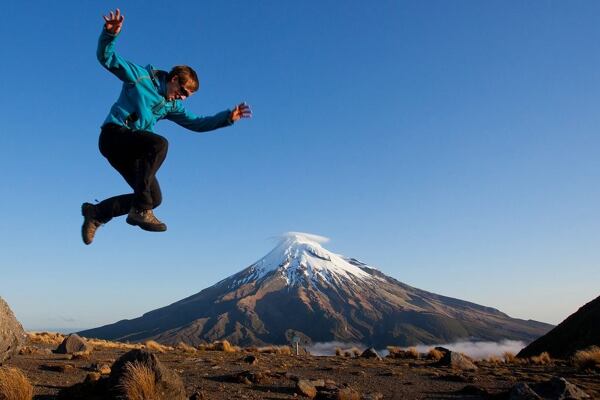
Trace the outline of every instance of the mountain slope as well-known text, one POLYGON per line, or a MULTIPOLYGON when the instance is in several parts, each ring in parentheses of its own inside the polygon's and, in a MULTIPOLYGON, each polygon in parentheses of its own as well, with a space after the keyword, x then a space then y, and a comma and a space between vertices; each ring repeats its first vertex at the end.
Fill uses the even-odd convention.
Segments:
POLYGON ((168 306, 147 313, 140 317, 81 332, 84 336, 119 340, 140 341, 150 339, 172 344, 181 341, 192 344, 224 338, 239 345, 252 345, 288 343, 292 336, 299 336, 308 342, 351 341, 377 346, 443 343, 461 339, 484 340, 512 339, 530 341, 547 332, 552 326, 543 323, 513 319, 495 309, 417 289, 393 279, 359 261, 330 252, 321 246, 323 238, 314 235, 290 233, 269 254, 242 271, 196 294, 168 306))
POLYGON ((584 349, 591 346, 600 346, 600 296, 583 306, 578 310, 545 335, 536 340, 519 352, 518 357, 527 357, 538 355, 543 352, 548 352, 552 357, 561 358, 566 358, 574 354, 577 350, 584 349))

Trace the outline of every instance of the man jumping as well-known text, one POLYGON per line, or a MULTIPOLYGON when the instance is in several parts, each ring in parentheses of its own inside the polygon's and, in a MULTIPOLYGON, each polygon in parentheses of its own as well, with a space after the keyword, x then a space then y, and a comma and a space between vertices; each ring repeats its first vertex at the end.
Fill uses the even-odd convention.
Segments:
POLYGON ((123 83, 120 95, 102 126, 99 141, 99 149, 101 153, 133 189, 133 193, 111 197, 97 204, 83 203, 81 209, 84 220, 82 228, 82 237, 85 244, 89 244, 93 241, 97 228, 114 217, 127 214, 126 222, 148 231, 161 232, 167 229, 165 224, 156 218, 152 210, 160 205, 162 198, 160 187, 155 175, 166 157, 168 146, 167 139, 153 132, 157 120, 168 119, 192 131, 203 132, 228 126, 242 118, 251 118, 251 110, 246 103, 239 104, 232 110, 226 110, 209 117, 199 117, 184 109, 182 102, 200 88, 198 78, 193 69, 188 66, 175 66, 168 72, 154 69, 151 65, 144 67, 126 60, 115 53, 115 41, 123 25, 124 17, 117 8, 104 17, 105 23, 98 42, 97 57, 102 66, 119 78, 123 83))

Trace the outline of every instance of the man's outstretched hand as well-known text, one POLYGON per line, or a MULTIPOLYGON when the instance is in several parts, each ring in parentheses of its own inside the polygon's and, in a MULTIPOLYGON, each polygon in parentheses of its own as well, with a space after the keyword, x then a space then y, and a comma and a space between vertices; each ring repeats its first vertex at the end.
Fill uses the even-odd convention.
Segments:
POLYGON ((249 118, 253 115, 252 114, 250 107, 245 102, 238 104, 233 110, 230 115, 230 121, 235 122, 242 118, 249 118))
POLYGON ((105 21, 105 25, 104 26, 106 31, 114 35, 118 34, 121 30, 124 19, 124 15, 122 15, 119 9, 116 9, 115 12, 111 11, 108 15, 104 16, 103 17, 105 21))

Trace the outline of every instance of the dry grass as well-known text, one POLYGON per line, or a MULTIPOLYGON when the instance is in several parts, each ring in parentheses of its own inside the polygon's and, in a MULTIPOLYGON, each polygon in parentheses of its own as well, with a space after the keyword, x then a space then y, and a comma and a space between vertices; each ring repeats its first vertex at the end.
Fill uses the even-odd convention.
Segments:
POLYGON ((292 348, 289 346, 267 346, 263 347, 260 347, 256 350, 260 353, 278 354, 283 355, 292 355, 292 348))
POLYGON ((505 352, 503 355, 504 362, 508 364, 520 364, 521 362, 522 361, 518 358, 517 358, 515 354, 511 352, 505 352))
POLYGON ((389 352, 389 357, 391 358, 420 359, 420 354, 416 348, 417 347, 410 347, 405 349, 398 347, 392 346, 388 346, 387 348, 389 352))
POLYGON ((337 347, 335 349, 335 355, 338 356, 338 357, 343 355, 343 352, 341 348, 337 347))
POLYGON ((444 354, 443 352, 434 348, 432 348, 428 351, 427 355, 427 359, 437 361, 441 360, 443 358, 444 354))
POLYGON ((125 343, 110 341, 99 339, 86 339, 87 343, 95 348, 121 349, 125 350, 140 349, 144 348, 142 344, 135 344, 125 343))
POLYGON ((584 350, 577 351, 572 359, 573 363, 578 369, 583 370, 592 369, 596 369, 600 370, 600 347, 596 346, 592 346, 584 350))
POLYGON ((537 356, 533 356, 529 359, 532 364, 539 365, 547 365, 552 363, 552 360, 548 352, 544 352, 537 356))
POLYGON ((132 363, 128 362, 125 367, 125 371, 122 379, 119 388, 123 393, 123 398, 129 400, 154 400, 159 399, 160 394, 157 389, 155 375, 149 367, 141 363, 137 362, 132 363))
POLYGON ((175 348, 175 349, 183 352, 192 354, 197 352, 198 350, 195 348, 183 342, 179 342, 175 348))
POLYGON ((150 351, 155 351, 161 353, 166 353, 164 352, 169 351, 173 350, 173 348, 168 346, 163 345, 153 340, 149 340, 145 342, 144 343, 144 348, 150 351))
POLYGON ((241 350, 238 346, 233 346, 226 340, 222 340, 224 341, 216 341, 210 344, 202 344, 198 346, 198 349, 204 351, 204 350, 211 351, 237 352, 241 350))
POLYGON ((494 365, 499 365, 504 363, 504 359, 500 357, 496 356, 491 356, 484 360, 488 363, 494 365))
POLYGON ((8 367, 0 367, 0 400, 31 400, 33 395, 33 388, 29 381, 19 369, 8 367))
POLYGON ((56 346, 60 345, 64 341, 65 335, 57 333, 45 332, 28 332, 27 334, 28 340, 34 343, 46 344, 56 346))

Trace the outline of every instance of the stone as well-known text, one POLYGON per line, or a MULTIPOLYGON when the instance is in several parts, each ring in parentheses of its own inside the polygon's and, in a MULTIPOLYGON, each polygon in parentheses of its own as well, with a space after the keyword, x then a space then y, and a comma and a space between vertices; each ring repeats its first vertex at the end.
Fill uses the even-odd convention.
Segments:
POLYGON ((382 358, 372 346, 364 351, 363 352, 360 356, 362 358, 374 358, 378 360, 382 360, 382 358))
POLYGON ((473 371, 478 369, 476 365, 466 356, 460 353, 449 351, 442 356, 442 359, 437 363, 433 366, 441 366, 448 367, 459 370, 473 371))
POLYGON ((296 383, 296 390, 302 395, 308 397, 312 399, 317 395, 317 391, 315 387, 310 381, 301 379, 296 383))
POLYGON ((382 400, 384 399, 384 395, 382 393, 378 392, 371 392, 373 393, 368 393, 364 395, 363 394, 362 400, 382 400))
POLYGON ((88 345, 86 341, 77 334, 71 334, 65 338, 55 351, 55 353, 60 354, 88 353, 93 350, 92 346, 88 345))
POLYGON ((543 400, 538 394, 534 392, 528 384, 520 382, 513 386, 509 393, 508 400, 543 400))
POLYGON ((577 400, 590 399, 590 396, 582 390, 562 377, 552 377, 550 380, 532 385, 532 389, 543 398, 547 399, 566 400, 577 400))
POLYGON ((245 362, 251 365, 256 365, 258 362, 258 360, 256 356, 253 355, 249 355, 244 358, 244 362, 245 362))
POLYGON ((0 297, 0 366, 19 351, 19 347, 25 343, 26 336, 22 326, 16 318, 7 303, 0 297))
POLYGON ((126 369, 128 363, 139 363, 149 368, 154 373, 157 391, 161 395, 153 400, 188 400, 183 382, 179 375, 164 366, 160 361, 156 355, 145 350, 135 349, 126 353, 117 360, 113 365, 108 380, 112 391, 118 396, 122 395, 120 386, 125 375, 126 369))

